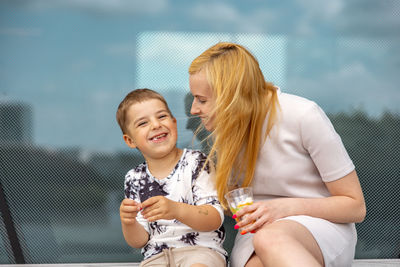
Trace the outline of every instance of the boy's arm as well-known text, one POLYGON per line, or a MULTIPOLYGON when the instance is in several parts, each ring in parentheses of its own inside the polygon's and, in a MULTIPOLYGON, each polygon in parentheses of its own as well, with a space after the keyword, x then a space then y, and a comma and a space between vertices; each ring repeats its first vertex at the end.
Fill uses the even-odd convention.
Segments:
POLYGON ((218 229, 222 225, 221 217, 217 209, 210 205, 204 205, 196 206, 178 202, 177 205, 178 206, 177 211, 177 220, 178 220, 192 228, 197 231, 213 231, 218 229))
POLYGON ((169 220, 176 219, 197 231, 213 231, 219 228, 222 223, 220 214, 217 209, 212 206, 207 204, 198 206, 188 204, 180 202, 176 202, 162 196, 156 196, 148 199, 141 204, 144 208, 142 215, 149 221, 154 221, 162 219, 169 220))
POLYGON ((206 156, 200 153, 198 156, 198 164, 197 168, 202 169, 192 181, 192 186, 193 198, 195 205, 190 205, 183 203, 178 203, 177 216, 181 221, 198 231, 210 231, 217 230, 223 222, 224 216, 223 209, 218 201, 215 185, 215 170, 212 162, 208 162, 207 166, 203 166, 206 162, 206 156))
POLYGON ((122 230, 125 239, 128 245, 135 248, 142 248, 148 242, 149 238, 149 234, 140 223, 136 221, 136 216, 140 209, 141 205, 131 199, 125 199, 121 202, 120 209, 120 214, 122 230))

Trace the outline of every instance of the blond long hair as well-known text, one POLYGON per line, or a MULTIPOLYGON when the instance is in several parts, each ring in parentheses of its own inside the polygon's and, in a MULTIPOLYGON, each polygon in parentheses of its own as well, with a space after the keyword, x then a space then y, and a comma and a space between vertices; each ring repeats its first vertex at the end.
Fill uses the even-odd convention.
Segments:
POLYGON ((216 160, 216 184, 219 200, 226 209, 226 201, 223 195, 234 186, 248 186, 252 183, 259 151, 263 141, 268 135, 277 118, 277 110, 279 106, 276 87, 272 83, 266 82, 256 59, 246 48, 238 44, 222 42, 212 46, 195 59, 194 59, 189 68, 189 75, 204 71, 208 81, 213 91, 213 96, 215 100, 215 106, 212 112, 215 114, 214 129, 211 134, 214 141, 207 160, 216 160), (263 126, 266 116, 269 117, 265 133, 262 132, 263 126))

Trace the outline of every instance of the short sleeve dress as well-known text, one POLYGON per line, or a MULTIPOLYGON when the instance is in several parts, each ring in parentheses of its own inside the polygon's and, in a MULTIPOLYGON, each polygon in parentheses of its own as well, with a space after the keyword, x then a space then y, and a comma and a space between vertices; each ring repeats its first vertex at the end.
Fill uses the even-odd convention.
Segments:
MULTIPOLYGON (((280 107, 277 124, 273 128, 269 136, 261 149, 252 185, 255 201, 269 200, 284 197, 318 198, 331 196, 324 183, 334 181, 352 172, 355 168, 339 136, 334 129, 329 119, 316 103, 301 97, 284 93, 278 90, 278 96, 280 107)), ((311 232, 321 249, 324 258, 325 266, 351 266, 354 255, 357 238, 354 223, 344 224, 333 223, 323 219, 306 216, 289 216, 282 220, 293 220, 303 225, 311 232)), ((231 267, 243 267, 254 251, 252 240, 253 234, 241 235, 237 234, 231 256, 231 267)))

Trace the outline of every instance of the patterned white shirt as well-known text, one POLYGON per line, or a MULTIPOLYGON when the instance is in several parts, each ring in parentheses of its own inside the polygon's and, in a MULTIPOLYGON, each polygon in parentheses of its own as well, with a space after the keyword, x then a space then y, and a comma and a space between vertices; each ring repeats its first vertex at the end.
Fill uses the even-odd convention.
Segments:
MULTIPOLYGON (((152 176, 146 163, 143 163, 128 172, 125 177, 125 197, 132 199, 138 202, 142 202, 151 197, 161 195, 174 201, 186 203, 192 205, 201 205, 205 204, 212 205, 219 213, 223 223, 224 216, 223 209, 218 201, 214 181, 210 179, 214 178, 213 171, 209 164, 203 169, 207 157, 202 152, 188 149, 185 148, 179 161, 168 177, 160 180, 152 176)), ((162 252, 163 249, 172 247, 176 248, 197 245, 212 248, 226 257, 227 253, 222 246, 225 238, 225 231, 222 222, 218 230, 207 232, 198 232, 177 220, 158 220, 154 222, 146 221, 139 211, 137 216, 137 220, 145 229, 150 235, 148 243, 141 249, 145 259, 162 252)))

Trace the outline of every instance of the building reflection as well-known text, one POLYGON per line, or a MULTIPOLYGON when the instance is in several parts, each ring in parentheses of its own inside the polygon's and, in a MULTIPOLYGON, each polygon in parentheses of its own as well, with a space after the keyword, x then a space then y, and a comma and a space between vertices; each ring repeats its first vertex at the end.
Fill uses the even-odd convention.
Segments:
MULTIPOLYGON (((123 179, 127 170, 142 160, 141 156, 136 153, 119 153, 113 154, 87 153, 81 148, 62 148, 58 149, 36 146, 32 140, 32 109, 28 104, 19 102, 1 102, 0 107, 0 163, 1 169, 0 176, 1 182, 23 252, 26 263, 104 261, 117 260, 138 260, 139 251, 134 251, 126 245, 122 237, 119 220, 119 204, 123 197, 123 179)), ((4 244, 8 244, 7 236, 2 235, 4 244)), ((8 254, 13 252, 8 249, 8 254)))
POLYGON ((8 143, 23 144, 28 144, 32 143, 32 121, 33 123, 32 114, 32 106, 26 103, 0 99, 0 144, 8 143))
MULTIPOLYGON (((138 151, 132 150, 113 152, 103 152, 89 151, 81 147, 54 148, 35 145, 33 141, 33 111, 29 103, 2 101, 0 107, 0 179, 23 250, 26 263, 97 262, 139 261, 142 257, 139 250, 132 249, 124 241, 120 227, 119 216, 119 205, 123 197, 123 185, 126 172, 144 160, 138 151)), ((400 116, 386 111, 379 119, 369 117, 364 111, 356 110, 351 113, 328 114, 345 145, 356 166, 365 195, 368 213, 367 218, 363 223, 357 225, 358 235, 358 245, 355 258, 393 258, 399 255, 398 239, 399 235, 398 218, 400 204, 398 199, 400 164, 399 154, 400 140, 399 136, 400 116)), ((188 118, 182 126, 190 132, 196 131, 199 125, 198 119, 191 117, 189 111, 192 98, 189 93, 181 103, 174 103, 173 96, 167 94, 179 115, 179 106, 188 118)), ((7 236, 2 233, 3 243, 10 259, 13 252, 9 249, 7 236)), ((198 134, 199 139, 205 138, 208 133, 201 130, 198 134)), ((202 150, 207 150, 207 143, 201 143, 202 150)), ((8 263, 7 259, 0 257, 0 263, 8 263)), ((4 225, 0 223, 0 230, 4 233, 4 225)))

